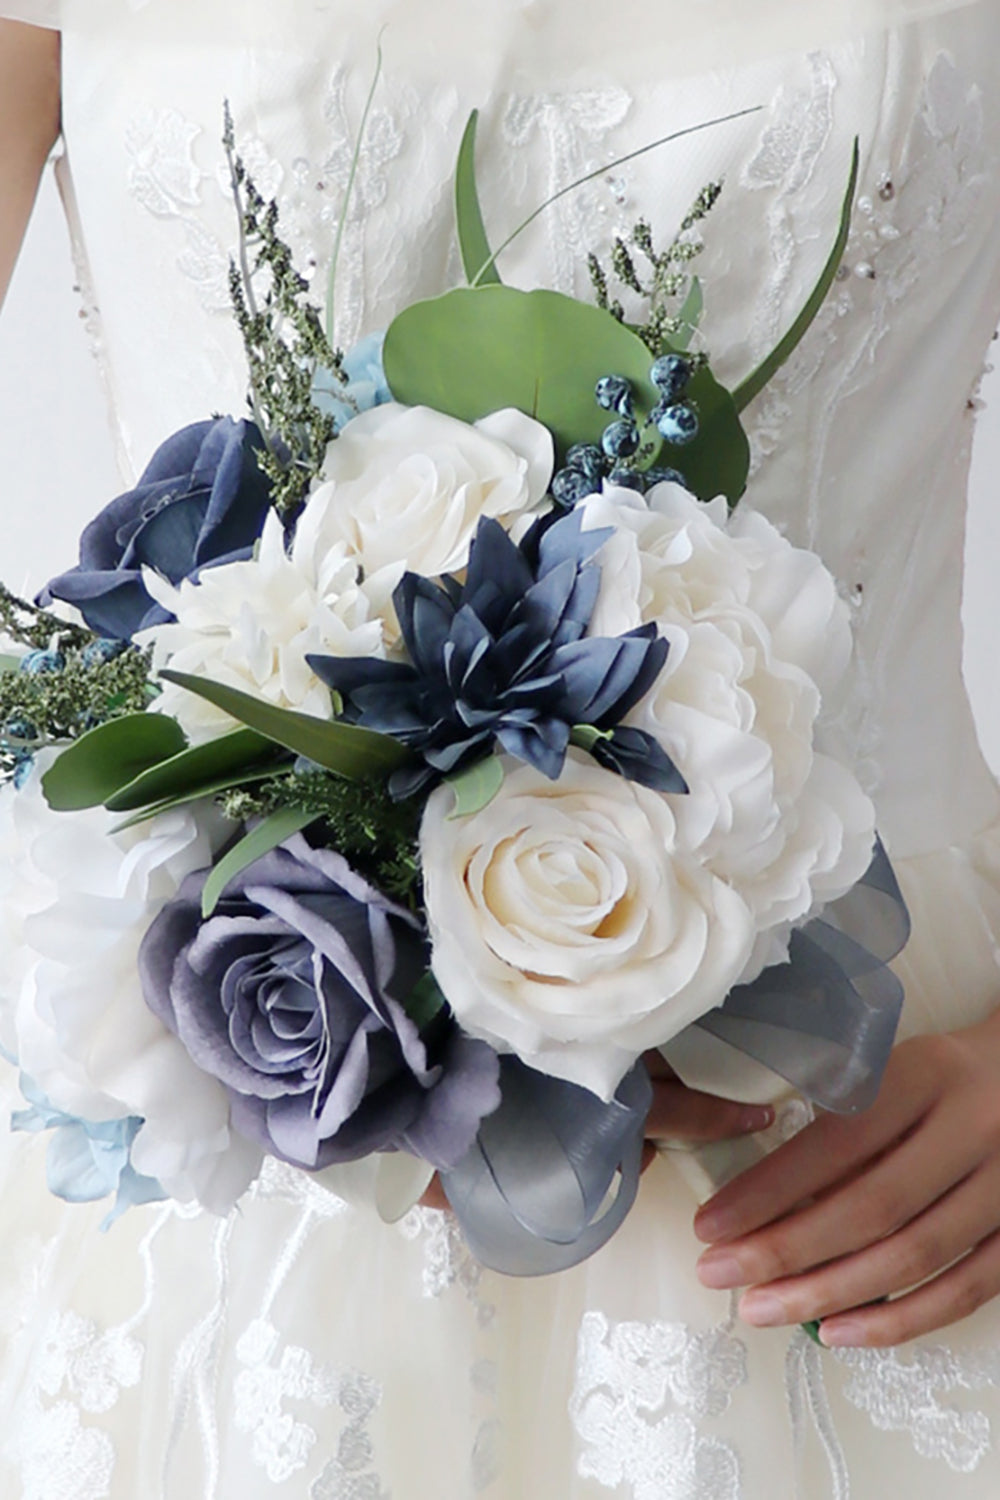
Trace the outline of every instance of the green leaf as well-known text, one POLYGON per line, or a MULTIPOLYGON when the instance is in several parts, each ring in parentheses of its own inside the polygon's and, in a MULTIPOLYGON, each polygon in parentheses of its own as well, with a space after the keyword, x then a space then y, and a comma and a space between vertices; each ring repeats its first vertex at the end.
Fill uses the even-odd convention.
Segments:
POLYGON ((803 1330, 813 1342, 821 1348, 825 1348, 819 1336, 820 1324, 820 1320, 814 1320, 801 1325, 803 1330))
POLYGON ((420 1031, 424 1030, 447 1003, 432 971, 428 971, 417 984, 403 1003, 404 1010, 420 1031))
POLYGON ((450 820, 471 815, 486 807, 498 793, 503 783, 504 775, 502 763, 496 755, 491 755, 475 763, 463 771, 445 779, 455 794, 455 805, 449 816, 450 820))
POLYGON ((737 409, 741 411, 767 386, 778 370, 792 354, 808 330, 823 304, 835 278, 847 246, 860 166, 860 142, 855 138, 850 176, 843 205, 837 238, 817 285, 798 317, 779 344, 762 363, 733 393, 737 409))
POLYGON ((407 749, 390 737, 350 725, 324 720, 295 711, 282 709, 225 685, 164 668, 161 677, 196 694, 270 740, 334 773, 349 779, 363 780, 388 774, 409 759, 407 749))
POLYGON ((126 812, 169 800, 189 800, 205 794, 202 789, 210 786, 216 789, 221 778, 227 778, 227 784, 237 784, 245 778, 245 773, 258 767, 265 758, 273 768, 277 756, 273 742, 252 730, 238 729, 209 742, 189 748, 142 773, 106 799, 106 806, 113 812, 126 812))
POLYGON ((202 917, 206 919, 212 915, 227 884, 255 861, 271 851, 316 820, 319 815, 294 808, 281 808, 269 815, 249 833, 235 844, 213 868, 204 885, 202 897, 202 917))
POLYGON ((79 810, 100 805, 121 788, 152 767, 178 754, 186 745, 186 738, 178 723, 165 714, 140 713, 123 716, 96 727, 64 750, 42 779, 43 790, 50 807, 59 811, 79 810))
POLYGON ((505 407, 517 408, 548 426, 562 452, 575 442, 599 443, 609 417, 594 402, 594 385, 603 374, 618 373, 632 382, 640 415, 647 414, 659 397, 648 376, 653 358, 639 337, 604 311, 550 290, 523 291, 499 285, 457 289, 438 298, 414 304, 395 319, 388 330, 384 351, 385 372, 394 397, 405 405, 426 405, 470 423, 505 407))
POLYGON ((267 780, 277 774, 287 762, 277 761, 256 770, 243 770, 176 795, 147 805, 116 822, 108 832, 115 834, 138 825, 174 808, 184 806, 198 800, 213 797, 225 791, 267 780))
POLYGON ((683 475, 690 489, 699 499, 707 501, 722 494, 733 507, 746 489, 750 460, 749 442, 741 423, 733 395, 718 382, 708 366, 702 366, 693 377, 684 399, 697 407, 700 423, 698 437, 692 442, 678 448, 664 441, 658 461, 659 465, 675 468, 683 475))
POLYGON ((682 327, 671 337, 671 346, 682 353, 689 349, 694 334, 698 329, 704 309, 704 294, 699 278, 693 275, 687 296, 677 316, 682 327))
POLYGON ((0 674, 18 670, 21 658, 19 656, 11 654, 0 654, 0 674))
POLYGON ((572 744, 588 753, 592 753, 596 745, 603 740, 609 740, 613 738, 613 731, 602 731, 591 725, 582 724, 573 726, 570 739, 572 744))
POLYGON ((481 273, 480 285, 499 284, 501 279, 495 265, 483 221, 476 178, 475 161, 475 146, 479 110, 472 110, 462 138, 455 174, 455 204, 458 239, 465 273, 470 283, 481 273))

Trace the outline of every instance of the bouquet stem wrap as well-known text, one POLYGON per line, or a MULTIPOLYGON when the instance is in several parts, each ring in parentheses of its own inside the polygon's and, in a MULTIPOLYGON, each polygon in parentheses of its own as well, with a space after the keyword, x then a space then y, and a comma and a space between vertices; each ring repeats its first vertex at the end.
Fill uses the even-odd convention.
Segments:
MULTIPOLYGON (((483 1121, 475 1144, 457 1168, 442 1175, 443 1185, 472 1251, 485 1265, 509 1275, 535 1276, 567 1269, 588 1258, 616 1232, 632 1207, 638 1187, 646 1119, 652 1095, 645 1065, 637 1063, 607 1104, 588 1090, 532 1070, 512 1056, 501 1060, 501 1107, 483 1121)), ((903 987, 887 966, 908 940, 909 915, 886 852, 878 840, 870 868, 854 888, 791 937, 788 963, 770 967, 752 984, 735 988, 722 1005, 695 1023, 787 1079, 815 1105, 844 1114, 864 1109, 874 1100, 891 1051, 903 1001, 903 987)))

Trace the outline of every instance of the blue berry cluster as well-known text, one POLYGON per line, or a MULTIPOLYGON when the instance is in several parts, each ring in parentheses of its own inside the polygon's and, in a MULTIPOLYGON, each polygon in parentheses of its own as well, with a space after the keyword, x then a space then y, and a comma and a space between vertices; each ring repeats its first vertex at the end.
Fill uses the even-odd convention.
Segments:
MULTIPOLYGON (((642 443, 631 382, 621 375, 609 374, 598 380, 594 396, 599 407, 613 416, 603 433, 600 444, 576 444, 567 451, 565 466, 554 474, 550 491, 558 507, 569 510, 584 498, 601 490, 603 480, 644 493, 653 485, 667 481, 685 484, 683 476, 673 468, 654 468, 641 471, 633 465, 642 443)), ((695 369, 690 359, 673 352, 656 359, 649 374, 661 397, 646 420, 646 426, 655 425, 663 438, 674 446, 684 446, 697 438, 700 423, 694 404, 684 399, 695 369)))

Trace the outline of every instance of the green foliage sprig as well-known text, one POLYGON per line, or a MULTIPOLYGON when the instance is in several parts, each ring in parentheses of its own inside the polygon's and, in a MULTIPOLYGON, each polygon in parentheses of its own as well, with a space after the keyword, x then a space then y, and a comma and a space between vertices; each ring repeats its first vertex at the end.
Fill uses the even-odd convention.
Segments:
MULTIPOLYGON (((643 298, 648 305, 644 322, 633 325, 635 331, 654 355, 659 355, 685 327, 683 309, 676 305, 691 287, 691 263, 703 250, 703 242, 695 230, 715 206, 722 190, 721 181, 707 185, 699 194, 670 244, 662 251, 656 249, 651 227, 645 219, 638 220, 627 238, 616 237, 610 255, 610 272, 618 283, 643 298), (638 251, 643 263, 641 270, 633 251, 638 251)), ((597 305, 621 322, 626 313, 622 301, 612 293, 609 274, 597 255, 591 252, 587 260, 597 305)))
POLYGON ((227 817, 244 822, 252 816, 266 816, 283 807, 314 813, 323 820, 325 841, 389 897, 416 907, 419 885, 418 834, 422 807, 412 800, 393 802, 383 782, 373 780, 361 784, 318 771, 297 771, 274 777, 255 786, 226 792, 220 800, 227 817))
MULTIPOLYGON (((88 632, 76 631, 87 641, 71 646, 63 636, 57 646, 66 663, 59 669, 32 674, 13 670, 0 674, 0 781, 10 779, 25 755, 52 743, 61 744, 78 739, 89 730, 112 719, 146 710, 155 691, 149 681, 151 652, 128 648, 109 660, 87 655, 86 644, 93 639, 88 632)), ((63 627, 72 640, 77 627, 63 627)))
POLYGON ((295 268, 290 248, 280 236, 277 204, 263 198, 237 151, 232 115, 226 106, 223 138, 239 225, 239 254, 230 262, 229 287, 236 322, 242 337, 248 362, 251 411, 264 437, 265 448, 257 457, 262 470, 272 482, 274 506, 281 515, 293 514, 321 469, 327 446, 335 435, 335 419, 316 405, 312 394, 317 369, 323 368, 346 385, 341 353, 328 342, 318 310, 308 299, 309 285, 295 268))
POLYGON ((0 583, 0 635, 32 649, 45 649, 56 634, 64 644, 83 647, 95 640, 95 634, 84 626, 69 623, 34 604, 21 598, 0 583))

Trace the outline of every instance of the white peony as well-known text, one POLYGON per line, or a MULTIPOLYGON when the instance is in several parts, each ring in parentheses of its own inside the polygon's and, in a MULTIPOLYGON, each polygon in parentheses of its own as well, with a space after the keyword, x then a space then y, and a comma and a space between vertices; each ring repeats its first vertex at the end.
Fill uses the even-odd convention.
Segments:
POLYGON ((752 912, 758 937, 744 980, 786 957, 788 935, 822 905, 848 891, 864 873, 872 856, 875 811, 852 774, 817 751, 824 707, 834 705, 852 652, 848 613, 831 576, 815 554, 792 546, 762 516, 742 506, 730 519, 722 499, 705 506, 676 485, 661 485, 641 503, 628 491, 609 490, 584 502, 585 527, 614 526, 615 534, 601 550, 602 586, 590 633, 616 633, 653 620, 671 643, 666 669, 628 720, 658 737, 685 776, 691 794, 670 799, 680 845, 736 890, 752 912))
POLYGON ((464 1029, 548 1074, 577 1082, 607 1099, 639 1053, 665 1041, 718 1003, 745 968, 756 935, 752 914, 740 896, 681 846, 669 800, 600 767, 578 751, 570 751, 562 776, 551 782, 530 767, 508 761, 504 783, 493 801, 472 816, 452 819, 453 793, 445 786, 431 794, 421 827, 421 853, 435 976, 464 1029))
MULTIPOLYGON (((330 692, 307 664, 306 653, 342 656, 384 655, 381 616, 389 602, 376 582, 362 582, 357 563, 343 542, 331 542, 322 535, 327 502, 314 499, 299 520, 290 552, 286 549, 282 525, 274 511, 268 514, 256 557, 206 569, 197 580, 184 580, 177 588, 147 569, 143 577, 150 594, 176 617, 176 623, 154 626, 136 635, 138 645, 153 644, 153 670, 166 666, 220 682, 282 707, 329 719, 333 713, 330 692)), ((177 718, 192 743, 203 743, 236 727, 232 717, 184 689, 166 683, 154 707, 177 718)))
POLYGON ((0 790, 0 846, 4 853, 5 910, 0 932, 2 1036, 22 1068, 61 1110, 96 1122, 138 1115, 144 1122, 131 1149, 135 1170, 158 1179, 172 1196, 225 1212, 259 1171, 261 1152, 229 1128, 229 1102, 222 1085, 193 1065, 184 1048, 145 1005, 136 959, 141 941, 159 908, 174 897, 185 875, 210 863, 223 826, 207 807, 172 810, 137 828, 111 836, 113 817, 102 809, 66 814, 50 810, 41 791, 41 775, 53 756, 45 752, 23 790, 0 790))
POLYGON ((464 568, 480 517, 493 517, 509 527, 544 498, 554 465, 552 436, 543 425, 514 409, 498 411, 471 425, 427 408, 387 403, 367 411, 350 422, 328 449, 321 482, 308 504, 328 503, 321 530, 330 545, 343 543, 361 564, 366 578, 384 577, 390 591, 405 570, 432 577, 464 568))

